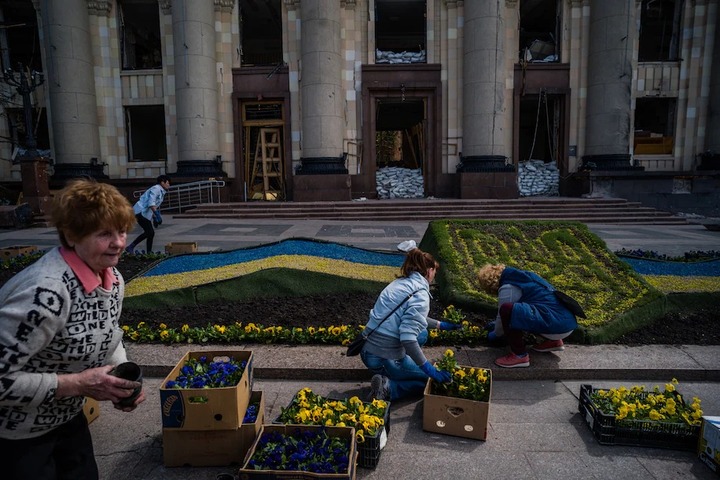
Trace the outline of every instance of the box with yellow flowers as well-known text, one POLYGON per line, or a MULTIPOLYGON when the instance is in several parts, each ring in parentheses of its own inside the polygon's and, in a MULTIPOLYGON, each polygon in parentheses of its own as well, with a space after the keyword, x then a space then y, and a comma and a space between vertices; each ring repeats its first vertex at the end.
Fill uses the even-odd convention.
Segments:
POLYGON ((644 386, 623 387, 607 389, 597 389, 589 385, 581 385, 579 405, 579 411, 600 444, 605 445, 615 445, 638 446, 694 451, 697 447, 702 419, 701 400, 695 396, 688 405, 677 390, 677 380, 673 379, 662 391, 658 385, 651 390, 646 390, 644 386))
POLYGON ((327 398, 316 394, 309 388, 304 388, 297 392, 287 407, 283 408, 275 423, 335 426, 342 427, 354 427, 358 448, 358 466, 365 468, 375 468, 379 461, 381 450, 386 444, 389 431, 389 414, 390 402, 375 399, 371 402, 363 402, 356 396, 342 400, 327 398))
POLYGON ((452 382, 445 384, 440 384, 429 378, 424 392, 423 409, 423 430, 432 432, 486 441, 492 383, 492 372, 488 369, 463 366, 458 365, 453 350, 448 349, 440 360, 436 361, 436 368, 452 373, 452 382))

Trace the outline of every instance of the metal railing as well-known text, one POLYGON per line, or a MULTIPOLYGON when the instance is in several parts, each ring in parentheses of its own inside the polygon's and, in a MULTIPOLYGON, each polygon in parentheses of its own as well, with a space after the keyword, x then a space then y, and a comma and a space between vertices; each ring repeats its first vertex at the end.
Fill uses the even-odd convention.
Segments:
MULTIPOLYGON (((212 179, 173 185, 171 185, 164 198, 161 208, 162 212, 175 212, 180 213, 195 207, 200 204, 209 203, 220 203, 220 189, 225 187, 225 182, 221 180, 212 180, 212 179)), ((133 197, 138 198, 143 194, 145 190, 133 191, 133 197)))

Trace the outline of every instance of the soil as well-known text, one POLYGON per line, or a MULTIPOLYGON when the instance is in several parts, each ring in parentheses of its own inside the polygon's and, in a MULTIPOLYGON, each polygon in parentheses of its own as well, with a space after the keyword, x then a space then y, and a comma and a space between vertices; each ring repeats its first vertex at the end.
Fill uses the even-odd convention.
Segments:
MULTIPOLYGON (((350 325, 363 325, 367 320, 367 316, 376 299, 374 294, 349 293, 329 295, 300 297, 282 297, 242 302, 219 302, 191 307, 157 309, 151 312, 123 310, 122 324, 135 325, 142 321, 154 326, 164 323, 171 327, 179 327, 183 324, 194 326, 205 326, 209 323, 221 325, 236 322, 293 327, 325 326, 345 324, 350 325)), ((707 309, 702 311, 669 314, 658 320, 651 326, 640 329, 615 340, 614 344, 635 345, 658 344, 683 345, 720 345, 720 311, 707 309)), ((117 267, 128 280, 149 266, 149 261, 124 255, 117 267)), ((473 324, 484 326, 490 319, 482 314, 464 311, 467 320, 473 324)), ((431 301, 430 318, 440 318, 445 306, 436 301, 431 301)), ((0 286, 17 272, 10 269, 0 270, 0 286)))

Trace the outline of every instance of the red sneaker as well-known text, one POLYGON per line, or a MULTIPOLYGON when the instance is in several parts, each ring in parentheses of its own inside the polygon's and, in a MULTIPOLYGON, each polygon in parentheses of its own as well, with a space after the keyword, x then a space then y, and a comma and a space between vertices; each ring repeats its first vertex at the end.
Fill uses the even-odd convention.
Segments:
POLYGON ((516 368, 529 367, 530 363, 529 361, 530 359, 529 354, 526 353, 524 356, 518 356, 511 352, 506 355, 495 360, 495 364, 501 367, 506 368, 516 368))
POLYGON ((564 351, 564 344, 563 340, 546 340, 540 343, 539 343, 532 347, 532 349, 538 352, 543 352, 564 351))

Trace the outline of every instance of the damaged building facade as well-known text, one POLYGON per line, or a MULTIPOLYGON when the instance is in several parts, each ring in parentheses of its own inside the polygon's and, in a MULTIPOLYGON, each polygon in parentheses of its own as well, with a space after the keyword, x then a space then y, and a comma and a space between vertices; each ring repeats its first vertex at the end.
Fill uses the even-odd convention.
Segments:
MULTIPOLYGON (((39 151, 48 157, 51 186, 80 175, 95 176, 127 188, 145 186, 161 173, 171 174, 177 183, 212 177, 227 181, 226 201, 308 201, 389 198, 513 198, 537 195, 610 195, 656 203, 674 193, 698 193, 717 187, 720 151, 720 47, 716 30, 719 0, 63 0, 0 0, 2 68, 43 72, 46 80, 31 93, 33 130, 39 151)), ((0 124, 0 181, 4 185, 21 182, 25 132, 22 100, 13 87, 3 83, 3 120, 0 124)))

